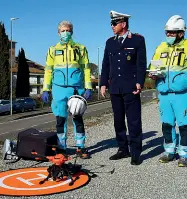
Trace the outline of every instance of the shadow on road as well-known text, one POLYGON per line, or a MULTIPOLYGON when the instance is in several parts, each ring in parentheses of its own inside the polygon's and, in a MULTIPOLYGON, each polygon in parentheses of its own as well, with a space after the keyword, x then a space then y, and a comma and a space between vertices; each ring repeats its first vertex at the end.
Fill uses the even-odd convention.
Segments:
POLYGON ((148 150, 148 152, 141 155, 141 157, 143 161, 147 159, 152 158, 161 154, 164 150, 162 145, 163 143, 163 137, 158 137, 154 138, 158 132, 156 131, 149 131, 151 132, 147 132, 143 134, 143 140, 145 140, 149 138, 153 138, 151 140, 147 141, 146 140, 144 145, 143 146, 143 150, 141 151, 145 151, 148 150))
MULTIPOLYGON (((158 131, 151 131, 149 132, 143 133, 143 140, 145 140, 149 138, 152 138, 152 139, 144 143, 147 143, 143 145, 143 151, 149 150, 145 155, 145 153, 141 155, 142 160, 145 160, 157 156, 163 152, 163 146, 162 148, 163 138, 161 137, 154 138, 156 136, 157 132, 158 131)), ((102 151, 106 150, 110 148, 116 148, 118 147, 115 138, 110 138, 112 139, 103 140, 99 142, 92 146, 88 147, 88 151, 89 150, 91 155, 95 154, 102 151)))
POLYGON ((92 146, 88 147, 89 152, 90 150, 90 155, 92 155, 105 150, 111 148, 116 148, 118 147, 116 141, 116 139, 115 138, 111 138, 111 139, 104 140, 99 142, 96 144, 92 146))

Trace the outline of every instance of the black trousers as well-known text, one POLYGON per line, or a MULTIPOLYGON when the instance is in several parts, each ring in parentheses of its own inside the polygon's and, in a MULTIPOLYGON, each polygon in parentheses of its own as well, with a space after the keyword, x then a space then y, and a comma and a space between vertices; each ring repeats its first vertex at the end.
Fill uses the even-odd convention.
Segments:
MULTIPOLYGON (((81 116, 75 116, 74 115, 73 120, 75 127, 75 129, 76 133, 80 133, 85 134, 85 130, 84 126, 83 117, 81 116)), ((56 125, 57 133, 64 133, 68 132, 65 130, 64 132, 64 129, 67 129, 67 124, 66 122, 67 118, 58 116, 56 118, 56 125)))
POLYGON ((131 93, 127 93, 129 94, 111 94, 111 99, 112 107, 114 115, 114 126, 116 134, 116 139, 120 150, 124 150, 123 151, 128 153, 129 149, 128 145, 130 145, 130 149, 131 155, 135 157, 139 157, 142 151, 142 132, 141 111, 141 104, 140 95, 135 95, 131 93), (125 122, 125 116, 126 114, 128 128, 129 136, 129 141, 127 140, 127 136, 126 134, 127 130, 125 122))
MULTIPOLYGON (((85 131, 84 124, 82 116, 77 116, 73 117, 74 130, 74 134, 76 142, 76 146, 79 147, 84 148, 85 140, 85 131)), ((67 118, 58 116, 56 118, 56 125, 58 141, 58 147, 61 148, 65 149, 66 148, 67 132, 67 118)))

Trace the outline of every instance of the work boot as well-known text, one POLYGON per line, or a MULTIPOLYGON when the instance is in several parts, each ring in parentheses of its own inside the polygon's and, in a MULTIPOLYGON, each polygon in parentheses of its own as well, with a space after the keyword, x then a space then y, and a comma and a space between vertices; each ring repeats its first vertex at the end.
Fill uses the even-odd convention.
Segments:
POLYGON ((120 160, 118 159, 126 158, 130 157, 130 153, 128 152, 123 151, 119 150, 118 150, 116 154, 113 155, 108 159, 113 160, 120 160))
POLYGON ((137 156, 132 156, 131 159, 131 165, 140 165, 141 163, 140 156, 136 157, 137 156))
POLYGON ((82 148, 78 147, 76 151, 76 155, 79 157, 83 159, 89 159, 90 157, 90 156, 87 149, 86 148, 82 148))
POLYGON ((164 154, 163 156, 159 158, 159 162, 162 163, 167 163, 174 160, 175 159, 175 155, 173 154, 164 154))
POLYGON ((180 157, 178 162, 178 166, 181 167, 187 167, 187 158, 181 157, 180 157))

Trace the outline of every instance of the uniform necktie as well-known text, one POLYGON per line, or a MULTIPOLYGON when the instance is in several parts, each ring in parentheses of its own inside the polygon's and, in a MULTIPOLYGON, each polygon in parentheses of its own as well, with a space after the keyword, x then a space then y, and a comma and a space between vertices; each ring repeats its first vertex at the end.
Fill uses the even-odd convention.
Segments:
POLYGON ((119 44, 122 44, 122 42, 124 38, 123 37, 119 37, 118 40, 119 44))

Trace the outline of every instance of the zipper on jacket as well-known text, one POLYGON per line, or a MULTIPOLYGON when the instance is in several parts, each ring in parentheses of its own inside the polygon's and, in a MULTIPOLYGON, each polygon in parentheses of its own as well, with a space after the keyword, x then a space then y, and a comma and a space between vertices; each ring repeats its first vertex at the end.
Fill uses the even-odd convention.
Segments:
MULTIPOLYGON (((172 63, 172 67, 173 65, 175 60, 175 56, 174 54, 173 62, 172 63)), ((174 46, 174 50, 175 52, 175 48, 174 46)))
POLYGON ((175 47, 172 47, 173 51, 172 49, 171 56, 168 67, 168 89, 170 89, 169 78, 170 78, 169 71, 169 67, 172 60, 172 57, 175 47))
POLYGON ((68 44, 66 42, 66 87, 68 84, 68 54, 67 56, 68 50, 68 44))
POLYGON ((167 66, 169 58, 167 57, 166 64, 167 66))

